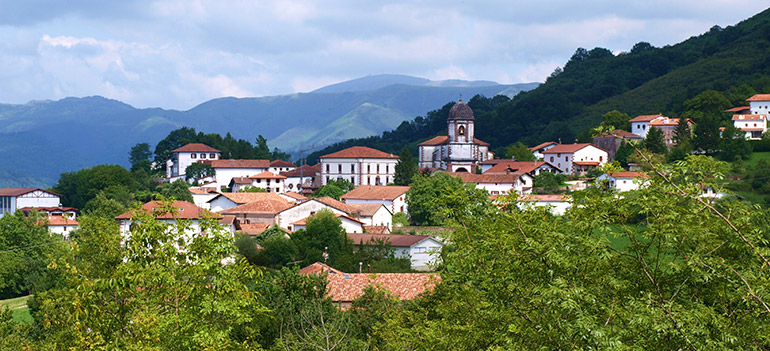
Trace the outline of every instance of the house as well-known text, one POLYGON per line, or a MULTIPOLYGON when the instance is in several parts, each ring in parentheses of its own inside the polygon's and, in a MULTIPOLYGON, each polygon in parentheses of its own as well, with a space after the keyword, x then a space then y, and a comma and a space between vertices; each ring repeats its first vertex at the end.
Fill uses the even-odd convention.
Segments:
POLYGON ((50 233, 60 234, 65 240, 69 240, 71 232, 79 228, 79 223, 74 219, 66 217, 68 216, 56 215, 50 215, 38 222, 38 224, 47 227, 50 233))
POLYGON ((762 135, 767 131, 767 123, 765 114, 736 114, 731 117, 735 127, 745 133, 745 139, 750 140, 758 140, 762 139, 762 135))
POLYGON ((325 185, 332 179, 343 179, 348 180, 356 186, 363 185, 384 185, 392 182, 395 174, 395 167, 399 158, 398 156, 367 147, 359 146, 355 146, 340 151, 325 155, 320 157, 321 171, 321 184, 325 185))
POLYGON ((560 171, 556 166, 552 165, 546 161, 522 161, 504 160, 482 172, 482 174, 486 174, 490 175, 497 174, 525 173, 534 178, 536 176, 543 172, 555 173, 559 173, 560 171))
POLYGON ((205 209, 210 209, 208 201, 209 201, 221 193, 211 188, 207 187, 203 188, 199 187, 191 187, 189 189, 193 197, 193 201, 195 205, 205 209))
POLYGON ((543 152, 546 161, 558 168, 561 173, 572 174, 584 174, 589 170, 608 162, 608 152, 590 143, 580 143, 576 144, 559 144, 543 152))
POLYGON ((170 182, 179 179, 184 179, 186 168, 194 163, 209 160, 218 160, 221 155, 221 151, 201 143, 189 143, 179 148, 172 150, 172 157, 166 163, 166 176, 170 182))
POLYGON ((640 142, 644 139, 636 134, 627 131, 616 129, 611 132, 603 134, 602 135, 593 137, 593 144, 600 148, 605 150, 608 152, 609 162, 615 161, 615 154, 620 147, 623 141, 628 142, 640 142))
MULTIPOLYGON (((670 148, 676 145, 675 137, 676 137, 675 131, 677 127, 680 122, 680 118, 671 118, 663 116, 653 120, 649 122, 649 126, 654 127, 660 129, 663 133, 664 140, 667 147, 670 148)), ((691 129, 694 123, 689 119, 686 119, 687 123, 691 129)))
POLYGON ((296 169, 296 166, 291 162, 283 160, 274 160, 270 162, 269 167, 269 171, 274 174, 277 175, 281 173, 279 172, 287 172, 296 169))
POLYGON ((392 218, 393 214, 383 203, 348 203, 348 205, 356 209, 357 212, 353 213, 353 215, 357 215, 356 218, 362 222, 365 226, 374 227, 384 227, 388 230, 392 230, 392 218))
POLYGON ((361 185, 350 191, 341 197, 341 200, 348 204, 379 203, 385 205, 389 211, 393 214, 400 212, 408 213, 407 205, 405 200, 406 194, 410 187, 408 186, 388 186, 366 185, 361 185))
POLYGON ((306 194, 305 190, 309 187, 320 187, 321 171, 321 167, 320 163, 313 166, 303 165, 302 166, 289 171, 280 172, 279 174, 286 177, 285 184, 285 189, 288 191, 294 191, 306 194))
POLYGON ((477 188, 486 190, 492 195, 508 194, 513 191, 521 194, 530 192, 533 185, 533 178, 525 173, 493 174, 480 174, 460 172, 448 173, 453 177, 460 177, 465 183, 475 183, 477 188))
POLYGON ((517 200, 519 208, 526 208, 527 206, 538 207, 548 207, 550 212, 555 215, 562 216, 572 206, 569 195, 547 194, 529 194, 521 196, 517 200))
POLYGON ((209 206, 212 212, 217 212, 237 206, 266 199, 273 199, 287 201, 285 198, 273 193, 250 193, 244 192, 242 193, 222 193, 209 200, 209 206))
POLYGON ((71 207, 27 207, 19 208, 19 210, 23 212, 25 216, 29 216, 32 211, 36 211, 40 214, 47 217, 56 216, 63 216, 73 220, 77 218, 78 209, 71 207))
POLYGON ((409 235, 391 234, 381 235, 368 233, 364 234, 360 234, 348 233, 348 237, 352 240, 354 245, 358 246, 363 245, 376 245, 381 242, 390 244, 390 247, 394 249, 394 254, 396 258, 410 258, 411 262, 411 268, 418 270, 428 270, 440 262, 440 252, 443 247, 443 243, 432 237, 427 235, 409 235))
MULTIPOLYGON (((302 223, 301 221, 325 209, 330 210, 335 216, 340 215, 347 216, 360 222, 360 215, 361 209, 352 205, 347 204, 330 197, 320 197, 311 199, 295 205, 280 212, 277 216, 277 224, 281 227, 290 232, 297 230, 298 224, 301 228, 303 225, 294 223, 302 223)), ((355 226, 355 224, 350 225, 355 226)))
POLYGON ((211 160, 204 162, 211 166, 215 171, 216 185, 217 189, 229 186, 233 178, 237 177, 246 178, 258 174, 269 171, 270 167, 270 161, 262 159, 229 159, 225 160, 211 160))
POLYGON ((631 131, 629 132, 636 134, 642 138, 646 138, 646 135, 649 129, 649 123, 654 120, 661 117, 669 118, 657 113, 656 115, 640 115, 629 120, 631 124, 631 131))
POLYGON ((17 209, 28 208, 59 208, 61 205, 60 200, 61 196, 53 192, 39 188, 2 188, 0 191, 0 218, 7 212, 14 213, 17 209))
POLYGON ((750 110, 750 114, 759 115, 767 115, 770 111, 770 94, 756 94, 746 100, 749 104, 750 110))
MULTIPOLYGON (((341 225, 344 230, 349 233, 363 233, 364 223, 358 219, 342 214, 335 214, 335 217, 341 221, 341 225)), ((294 222, 290 223, 290 224, 293 229, 293 231, 297 231, 301 229, 306 229, 308 221, 311 217, 315 216, 315 214, 309 216, 294 222)))
POLYGON ((451 107, 447 121, 447 135, 435 137, 419 144, 419 168, 435 168, 447 170, 451 172, 475 172, 479 162, 494 158, 494 154, 489 151, 489 144, 475 138, 475 119, 472 109, 461 100, 451 107))
POLYGON ((375 274, 365 273, 345 273, 321 263, 316 263, 300 270, 301 274, 325 274, 327 281, 327 295, 338 308, 350 308, 354 300, 362 295, 365 287, 374 286, 386 289, 396 298, 402 301, 414 299, 424 292, 432 290, 441 280, 441 276, 436 273, 379 273, 375 274))
POLYGON ((551 141, 549 142, 545 142, 533 147, 528 148, 538 160, 543 160, 543 156, 542 152, 551 148, 557 145, 558 145, 558 143, 551 141))
POLYGON ((285 192, 283 193, 279 193, 279 195, 288 201, 292 203, 300 203, 308 200, 309 199, 305 196, 301 194, 294 192, 285 192))
POLYGON ((217 209, 223 206, 229 206, 228 201, 233 202, 242 202, 236 206, 217 210, 216 213, 223 215, 234 215, 240 225, 258 223, 277 224, 276 220, 278 213, 291 207, 294 205, 282 197, 274 193, 230 193, 214 199, 210 202, 213 209, 217 209), (247 196, 239 196, 235 194, 250 194, 247 196))
POLYGON ((258 174, 247 177, 234 177, 228 185, 232 192, 237 192, 248 186, 264 189, 268 192, 281 193, 285 191, 285 181, 286 177, 269 171, 265 171, 258 174))
POLYGON ((115 217, 119 222, 120 233, 123 235, 130 232, 136 210, 151 215, 158 221, 164 222, 170 225, 176 224, 177 220, 186 220, 189 225, 184 232, 189 236, 202 233, 201 223, 204 218, 209 218, 219 220, 223 219, 221 215, 215 214, 186 201, 175 201, 169 204, 165 204, 157 201, 150 201, 142 206, 138 209, 127 212, 115 217))
POLYGON ((649 176, 648 174, 641 172, 633 172, 625 171, 623 172, 615 172, 603 174, 596 178, 599 181, 606 181, 609 188, 619 192, 629 191, 638 189, 646 183, 649 176))

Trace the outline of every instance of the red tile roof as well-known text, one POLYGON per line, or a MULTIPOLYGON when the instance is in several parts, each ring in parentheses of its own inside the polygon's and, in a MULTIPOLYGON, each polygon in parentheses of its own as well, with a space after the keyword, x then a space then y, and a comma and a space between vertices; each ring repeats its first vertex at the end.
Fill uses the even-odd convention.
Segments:
POLYGON ((321 164, 317 164, 312 166, 304 165, 289 171, 280 172, 281 175, 288 177, 301 177, 299 176, 308 177, 312 177, 317 173, 321 173, 321 164))
POLYGON ((275 160, 270 162, 270 167, 296 167, 294 163, 288 161, 282 160, 275 160))
POLYGON ((62 195, 40 188, 2 188, 0 191, 0 196, 18 196, 22 195, 38 190, 52 194, 60 197, 62 195))
POLYGON ((285 176, 273 174, 272 172, 266 171, 249 177, 247 178, 254 179, 286 179, 286 177, 285 176))
POLYGON ((405 194, 410 188, 409 186, 385 186, 365 185, 361 185, 342 196, 341 199, 345 200, 349 199, 370 200, 388 200, 392 201, 405 194))
POLYGON ((29 212, 33 210, 35 210, 41 212, 76 212, 80 211, 76 208, 72 207, 24 207, 22 208, 18 208, 23 212, 29 212))
POLYGON ((240 201, 248 200, 244 203, 237 206, 219 211, 218 213, 227 214, 258 213, 276 214, 293 206, 289 201, 274 193, 231 193, 226 197, 237 203, 241 203, 240 201), (242 197, 238 196, 231 196, 237 194, 247 194, 251 195, 242 197))
POLYGON ((399 157, 395 155, 371 148, 362 146, 355 146, 346 149, 329 154, 321 156, 320 159, 329 158, 369 158, 392 159, 398 159, 399 157))
POLYGON ((252 184, 252 180, 248 177, 234 177, 230 180, 234 184, 244 185, 242 184, 252 184))
POLYGON ((680 120, 679 118, 670 118, 667 117, 663 118, 659 118, 654 120, 649 123, 650 126, 675 126, 679 124, 680 120))
MULTIPOLYGON (((418 146, 432 146, 443 145, 447 143, 449 139, 448 136, 437 136, 435 137, 418 144, 418 146)), ((474 143, 483 146, 489 146, 490 144, 480 140, 476 138, 474 138, 474 143)))
POLYGON ((557 143, 552 141, 548 142, 545 142, 533 147, 527 148, 531 151, 536 151, 551 145, 557 145, 557 143))
POLYGON ((172 150, 173 153, 180 152, 196 152, 217 153, 221 153, 221 151, 217 149, 211 147, 202 143, 189 143, 179 148, 172 150))
POLYGON ((250 223, 248 224, 242 224, 240 225, 242 232, 248 235, 255 236, 260 234, 266 230, 271 226, 271 224, 265 223, 250 223))
POLYGON ((738 128, 742 131, 750 132, 755 131, 765 131, 765 129, 761 128, 748 128, 742 127, 744 128, 738 128))
POLYGON ((738 106, 740 107, 736 107, 729 109, 728 109, 723 112, 739 112, 743 111, 750 110, 750 106, 738 106))
POLYGON ((556 167, 545 161, 505 161, 497 164, 489 169, 482 174, 504 174, 516 172, 525 173, 530 173, 534 171, 538 168, 546 164, 547 164, 556 170, 556 167))
POLYGON ((622 171, 624 172, 615 172, 609 173, 609 175, 615 178, 649 178, 649 175, 645 173, 641 172, 622 171))
POLYGON ((299 201, 304 201, 308 199, 307 197, 301 194, 294 192, 286 192, 279 195, 281 195, 286 196, 299 201))
POLYGON ((348 233, 348 237, 352 240, 354 245, 368 244, 369 242, 375 243, 379 241, 383 241, 390 244, 393 247, 409 247, 432 237, 428 235, 412 235, 390 234, 376 234, 366 233, 362 234, 356 233, 348 233))
POLYGON ((757 94, 751 97, 746 100, 747 101, 751 102, 752 101, 770 101, 770 94, 757 94))
POLYGON ((371 217, 375 215, 378 210, 385 206, 381 203, 352 203, 347 205, 357 209, 355 213, 363 217, 371 217))
POLYGON ((390 229, 386 226, 364 226, 364 230, 369 234, 388 234, 390 233, 390 229))
POLYGON ((604 136, 618 136, 624 138, 639 139, 643 139, 638 135, 624 130, 616 129, 611 132, 607 134, 601 135, 604 136))
POLYGON ((379 286, 391 292, 396 299, 403 300, 411 300, 426 291, 432 290, 441 279, 440 275, 435 273, 381 273, 377 274, 361 273, 336 273, 327 275, 327 287, 328 291, 327 295, 331 298, 333 302, 342 303, 348 303, 363 295, 363 289, 371 285, 379 286))
POLYGON ((321 262, 317 262, 301 269, 300 269, 299 273, 304 274, 317 274, 325 272, 331 274, 344 274, 344 272, 333 268, 321 262))
POLYGON ((448 174, 453 177, 460 177, 464 182, 480 184, 481 183, 492 183, 513 184, 525 173, 517 172, 506 174, 479 174, 463 172, 449 172, 448 174))
POLYGON ((63 216, 50 216, 38 222, 39 225, 52 226, 77 226, 80 224, 76 220, 64 218, 63 216))
POLYGON ((197 195, 201 195, 218 194, 218 192, 216 190, 212 189, 204 189, 196 188, 192 187, 194 188, 189 188, 189 190, 192 194, 197 195))
POLYGON ((664 115, 660 114, 657 114, 655 115, 640 115, 629 120, 629 122, 648 122, 664 115))
POLYGON ((564 153, 573 153, 578 151, 584 148, 589 146, 593 146, 599 149, 604 150, 590 143, 578 143, 576 144, 559 144, 549 149, 542 152, 543 154, 564 153))
MULTIPOLYGON (((184 201, 174 201, 171 205, 172 212, 163 212, 164 205, 156 201, 152 201, 143 205, 139 210, 149 214, 153 214, 156 219, 199 219, 207 216, 213 218, 219 218, 222 216, 210 212, 191 203, 184 201)), ((130 219, 133 217, 135 209, 115 217, 117 219, 130 219)))
POLYGON ((205 160, 201 162, 209 164, 214 168, 240 168, 263 169, 268 169, 270 165, 270 161, 262 159, 222 159, 218 160, 205 160))
POLYGON ((359 209, 350 205, 330 197, 321 197, 313 199, 324 204, 349 214, 357 213, 359 209))
POLYGON ((598 166, 599 164, 599 162, 583 161, 575 161, 573 162, 575 165, 586 166, 598 166))
POLYGON ((762 121, 766 119, 766 115, 762 114, 735 114, 731 117, 733 121, 744 120, 749 120, 762 121))

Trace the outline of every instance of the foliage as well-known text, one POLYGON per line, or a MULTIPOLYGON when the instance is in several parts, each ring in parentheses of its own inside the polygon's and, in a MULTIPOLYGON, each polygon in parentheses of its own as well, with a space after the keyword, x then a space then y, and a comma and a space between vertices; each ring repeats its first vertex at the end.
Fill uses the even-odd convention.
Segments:
POLYGON ((615 160, 619 162, 623 167, 628 167, 628 157, 634 153, 635 151, 632 145, 630 145, 630 142, 623 140, 615 154, 615 160))
POLYGON ((747 159, 752 153, 751 145, 746 140, 743 132, 739 130, 732 125, 728 125, 722 133, 720 140, 718 158, 724 161, 732 161, 737 157, 743 159, 747 159))
MULTIPOLYGON (((105 249, 92 245, 85 247, 74 245, 72 254, 59 256, 51 266, 66 276, 66 286, 39 294, 40 306, 35 318, 40 322, 45 343, 68 349, 89 349, 93 348, 134 350, 189 349, 222 349, 245 350, 258 348, 260 324, 265 320, 267 311, 259 302, 257 294, 250 291, 243 282, 259 278, 260 272, 239 258, 223 266, 222 261, 236 252, 230 236, 213 218, 201 222, 203 234, 190 235, 187 223, 180 221, 173 225, 154 220, 151 214, 144 214, 137 212, 131 232, 124 240, 122 255, 112 260, 111 269, 98 270, 88 262, 99 259, 105 249)), ((96 228, 109 233, 91 233, 97 238, 115 237, 117 228, 96 228)), ((176 210, 168 202, 160 212, 176 210)))
POLYGON ((617 110, 613 110, 606 113, 602 116, 603 120, 600 126, 602 126, 614 129, 618 129, 627 131, 631 130, 631 123, 628 121, 631 119, 628 114, 621 112, 617 110))
POLYGON ((267 141, 262 135, 258 135, 254 149, 254 158, 259 159, 270 159, 270 149, 268 145, 267 146, 267 141))
POLYGON ((179 179, 171 183, 164 183, 160 185, 156 188, 156 192, 166 199, 170 199, 182 201, 193 202, 193 198, 188 186, 190 186, 183 179, 179 179))
POLYGON ((266 192, 268 191, 264 188, 259 187, 250 185, 247 186, 241 187, 240 187, 238 191, 239 192, 257 193, 261 193, 266 192))
POLYGON ((143 169, 148 172, 150 172, 151 164, 150 157, 152 156, 152 152, 150 150, 150 145, 147 143, 138 143, 132 147, 129 153, 129 162, 131 165, 131 172, 139 169, 143 169))
POLYGON ((384 340, 378 340, 375 331, 375 327, 383 322, 394 313, 397 313, 400 302, 390 291, 380 286, 372 285, 363 288, 363 294, 354 300, 352 304, 352 320, 354 321, 355 333, 362 339, 372 340, 375 345, 380 345, 384 344, 384 340))
POLYGON ((693 115, 698 123, 694 129, 694 135, 692 144, 695 149, 710 155, 714 154, 719 149, 720 135, 718 117, 715 115, 708 115, 697 112, 693 115))
POLYGON ((235 237, 234 245, 236 246, 238 254, 242 255, 250 264, 255 265, 261 263, 259 259, 259 252, 256 240, 251 235, 242 233, 237 233, 235 237))
POLYGON ((409 210, 410 221, 418 225, 442 225, 446 219, 447 213, 461 208, 461 202, 470 201, 476 201, 477 205, 482 206, 490 201, 485 190, 476 189, 474 184, 463 182, 461 178, 452 176, 443 172, 438 172, 430 176, 418 175, 414 177, 411 187, 406 196, 406 200, 409 210))
POLYGON ((403 212, 398 212, 392 215, 392 222, 394 226, 408 226, 409 224, 409 220, 407 214, 403 212))
POLYGON ((506 150, 505 157, 514 159, 518 161, 535 161, 536 159, 532 152, 527 148, 527 146, 520 142, 514 144, 507 147, 506 150))
POLYGON ((337 260, 341 257, 352 253, 352 244, 346 232, 342 226, 341 220, 328 210, 321 210, 307 220, 306 230, 297 230, 292 236, 292 241, 295 242, 299 252, 304 253, 304 260, 303 265, 309 265, 319 260, 317 253, 325 252, 328 253, 328 264, 334 266, 337 260))
POLYGON ((188 166, 185 170, 185 180, 187 181, 194 180, 197 184, 197 180, 204 177, 214 175, 215 171, 211 165, 206 163, 199 162, 195 162, 188 166))
POLYGON ((650 127, 646 135, 644 142, 644 147, 651 152, 658 154, 665 154, 667 150, 666 144, 664 138, 663 132, 661 129, 654 127, 650 127))
POLYGON ((138 185, 130 173, 123 167, 116 165, 99 165, 91 168, 87 168, 72 172, 62 173, 57 184, 51 190, 61 195, 61 202, 66 206, 78 208, 84 208, 87 202, 95 197, 102 190, 114 186, 122 186, 132 191, 137 189, 138 185))
POLYGON ((405 186, 410 184, 413 177, 418 171, 418 162, 412 155, 408 147, 404 146, 401 151, 399 155, 399 160, 395 166, 394 185, 405 186))
POLYGON ((353 183, 345 179, 339 178, 341 179, 330 179, 327 184, 321 187, 309 196, 311 198, 327 197, 331 197, 338 200, 345 194, 356 187, 353 184, 353 183))
POLYGON ((37 225, 36 222, 45 219, 34 213, 27 218, 20 210, 15 213, 6 213, 0 220, 0 274, 0 300, 29 294, 46 288, 55 283, 56 277, 47 267, 50 256, 56 256, 62 254, 65 250, 66 245, 60 236, 50 234, 45 226, 37 225))
POLYGON ((541 189, 547 193, 554 193, 558 191, 560 187, 564 186, 565 181, 567 180, 567 176, 563 174, 559 174, 550 172, 542 172, 535 176, 533 183, 533 187, 541 189))

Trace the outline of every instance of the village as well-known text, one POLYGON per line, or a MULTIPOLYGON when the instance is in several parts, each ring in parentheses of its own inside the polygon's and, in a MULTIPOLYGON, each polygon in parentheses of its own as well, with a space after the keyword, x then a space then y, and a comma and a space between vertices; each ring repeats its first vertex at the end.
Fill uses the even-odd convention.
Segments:
MULTIPOLYGON (((358 272, 343 272, 319 261, 301 269, 302 274, 326 274, 330 297, 338 307, 348 306, 372 284, 386 288, 401 299, 411 299, 435 285, 440 275, 430 272, 441 264, 441 249, 450 242, 438 233, 420 234, 405 232, 404 221, 394 222, 394 217, 410 218, 410 187, 393 185, 400 156, 361 146, 352 147, 321 156, 319 164, 298 166, 283 160, 237 159, 222 159, 220 150, 201 143, 189 143, 172 151, 172 157, 166 162, 164 183, 188 179, 193 202, 173 201, 174 212, 157 212, 163 205, 158 201, 149 201, 138 209, 169 225, 186 220, 185 234, 189 237, 206 234, 199 222, 212 217, 232 236, 245 235, 256 238, 270 228, 278 228, 287 239, 300 230, 305 230, 310 219, 324 211, 334 215, 355 247, 388 243, 398 258, 407 259, 415 273, 366 273, 361 265, 358 272), (329 196, 313 197, 314 193, 324 186, 340 180, 348 181, 353 188, 338 199, 329 196), (210 166, 214 173, 195 179, 186 178, 185 170, 197 163, 210 166)), ((489 144, 475 138, 474 112, 461 100, 451 108, 447 122, 447 135, 434 137, 419 144, 418 171, 427 175, 442 172, 484 191, 491 200, 514 201, 522 208, 545 207, 554 215, 562 216, 573 206, 569 192, 598 186, 620 194, 647 186, 649 177, 639 165, 629 164, 629 169, 618 169, 617 165, 610 167, 622 142, 641 144, 653 128, 661 131, 667 148, 675 146, 675 130, 682 120, 661 115, 641 115, 630 119, 631 130, 615 130, 595 136, 592 143, 565 144, 548 142, 528 148, 536 160, 530 161, 497 158, 489 149, 489 144), (568 175, 570 179, 558 193, 533 193, 534 179, 544 173, 568 175), (609 169, 594 178, 585 177, 590 171, 609 169)), ((41 188, 0 188, 0 216, 18 211, 31 216, 33 212, 41 214, 38 224, 67 241, 78 228, 78 209, 62 204, 60 195, 41 188)), ((729 109, 735 126, 747 140, 760 138, 767 131, 766 118, 770 104, 770 94, 757 94, 748 99, 749 105, 729 109)), ((122 236, 130 236, 136 209, 116 216, 122 236)), ((716 199, 726 195, 703 186, 703 198, 716 199)))

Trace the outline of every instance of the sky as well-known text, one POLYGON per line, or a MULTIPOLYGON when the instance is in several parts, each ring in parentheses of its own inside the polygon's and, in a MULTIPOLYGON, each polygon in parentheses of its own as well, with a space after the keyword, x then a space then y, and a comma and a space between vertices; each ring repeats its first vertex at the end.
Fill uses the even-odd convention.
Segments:
POLYGON ((24 104, 30 101, 99 95, 143 108, 152 107, 186 110, 210 99, 229 96, 255 97, 307 92, 334 83, 376 74, 403 74, 432 79, 489 80, 504 84, 543 81, 558 66, 563 66, 577 48, 603 47, 615 52, 628 51, 636 42, 645 41, 657 47, 672 45, 709 30, 714 25, 726 27, 761 12, 770 5, 768 0, 539 0, 463 1, 441 0, 377 1, 346 0, 314 1, 276 0, 108 0, 0 0, 0 103, 24 104))

